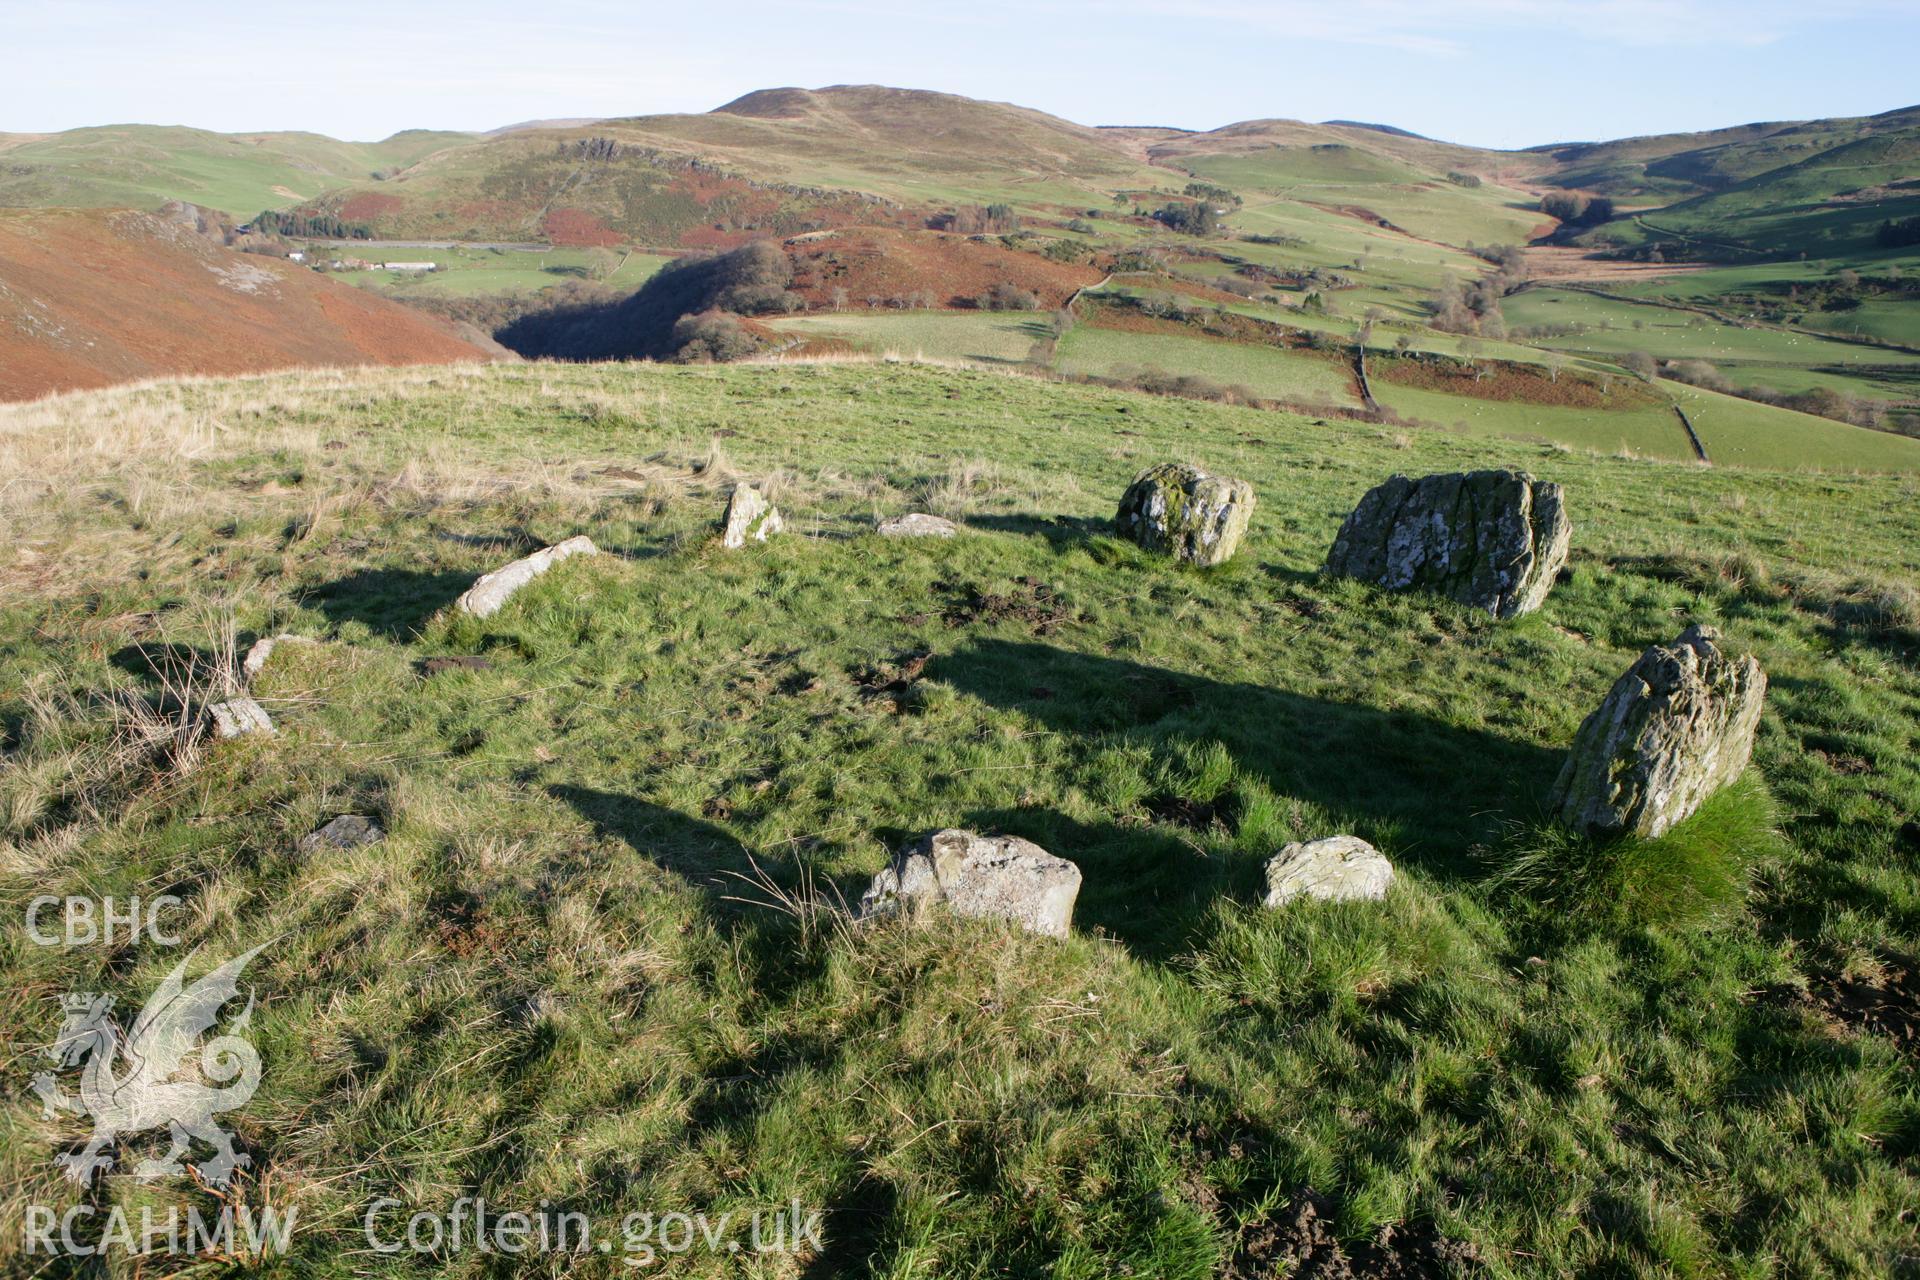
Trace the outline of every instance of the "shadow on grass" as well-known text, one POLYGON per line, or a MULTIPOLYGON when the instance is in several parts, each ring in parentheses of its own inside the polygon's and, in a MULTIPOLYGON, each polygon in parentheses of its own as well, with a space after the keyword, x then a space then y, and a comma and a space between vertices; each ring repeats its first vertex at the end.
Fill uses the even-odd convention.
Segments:
POLYGON ((1051 517, 1011 514, 966 516, 963 521, 968 527, 990 531, 1042 537, 1057 551, 1063 551, 1096 538, 1114 535, 1113 521, 1106 519, 1060 515, 1051 517))
POLYGON ((446 571, 433 572, 404 569, 364 569, 306 590, 302 601, 319 609, 335 627, 353 620, 390 639, 402 642, 410 640, 430 618, 472 586, 477 574, 446 571))
MULTIPOLYGON (((925 673, 985 702, 1030 716, 1056 732, 1116 746, 1144 745, 1157 753, 1184 743, 1218 742, 1243 772, 1281 798, 1306 802, 1331 815, 1345 830, 1383 844, 1394 859, 1444 881, 1478 874, 1470 849, 1494 835, 1502 814, 1525 809, 1551 786, 1561 762, 1561 753, 1416 714, 1327 701, 1249 683, 1222 681, 1033 642, 985 639, 958 653, 933 659, 925 673)), ((1082 924, 1103 928, 1146 957, 1164 959, 1190 946, 1220 896, 1256 901, 1262 889, 1260 855, 1220 856, 1168 823, 1087 825, 1050 810, 1023 808, 982 812, 969 818, 982 828, 1021 835, 1080 864, 1086 877, 1076 914, 1082 924)))

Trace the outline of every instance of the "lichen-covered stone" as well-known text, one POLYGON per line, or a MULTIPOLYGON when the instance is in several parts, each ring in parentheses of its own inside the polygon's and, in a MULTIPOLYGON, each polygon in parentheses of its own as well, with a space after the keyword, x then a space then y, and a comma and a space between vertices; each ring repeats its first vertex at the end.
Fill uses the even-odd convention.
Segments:
POLYGON ((884 537, 926 537, 951 538, 957 534, 957 526, 951 521, 927 513, 911 513, 879 520, 875 532, 884 537))
POLYGON ((339 816, 296 841, 296 849, 303 855, 311 855, 334 849, 346 850, 364 847, 383 840, 386 833, 377 821, 366 816, 349 814, 339 816))
POLYGON ((781 514, 751 485, 742 483, 735 486, 728 503, 723 524, 722 545, 727 548, 742 548, 750 541, 764 541, 769 537, 782 531, 784 524, 781 514))
POLYGON ((1270 908, 1281 907, 1299 895, 1328 900, 1375 900, 1384 898, 1395 874, 1390 861, 1369 843, 1352 836, 1338 835, 1307 842, 1289 844, 1264 864, 1268 889, 1265 905, 1270 908))
POLYGON ((1361 579, 1391 590, 1427 590, 1505 619, 1531 612, 1543 603, 1567 557, 1572 531, 1558 484, 1539 481, 1522 471, 1491 470, 1433 475, 1415 479, 1397 475, 1366 493, 1344 522, 1324 565, 1327 573, 1361 579))
POLYGON ((230 739, 252 735, 272 736, 276 732, 267 714, 259 703, 251 697, 241 696, 210 705, 207 709, 208 720, 215 736, 221 739, 230 739))
POLYGON ((476 617, 485 618, 498 611, 514 593, 561 561, 572 556, 598 554, 598 549, 590 538, 581 534, 483 575, 456 603, 456 609, 476 617))
POLYGON ((1188 464, 1162 463, 1144 470, 1125 491, 1115 519, 1119 532, 1149 550, 1170 554, 1184 561, 1203 566, 1219 564, 1231 558, 1244 535, 1256 502, 1252 487, 1246 481, 1214 476, 1188 464))
POLYGON ((1555 787, 1550 805, 1562 823, 1583 834, 1658 836, 1696 811, 1711 794, 1739 777, 1749 761, 1764 702, 1767 678, 1755 657, 1733 658, 1720 649, 1717 630, 1693 625, 1670 645, 1652 645, 1616 683, 1598 708, 1582 724, 1555 787))
POLYGON ((926 909, 939 907, 961 916, 1005 920, 1031 932, 1056 937, 1068 936, 1081 876, 1076 866, 1019 837, 984 837, 969 831, 947 829, 927 836, 898 855, 892 864, 875 875, 859 906, 863 917, 903 914, 917 917, 926 909))

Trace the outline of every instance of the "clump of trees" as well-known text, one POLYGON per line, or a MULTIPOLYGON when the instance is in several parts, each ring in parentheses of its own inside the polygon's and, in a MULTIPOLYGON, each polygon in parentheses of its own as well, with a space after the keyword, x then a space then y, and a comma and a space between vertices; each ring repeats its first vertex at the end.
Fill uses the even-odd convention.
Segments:
POLYGON ((1450 171, 1445 175, 1448 182, 1460 187, 1470 189, 1482 187, 1482 179, 1477 175, 1460 171, 1450 171))
POLYGON ((1202 181, 1196 181, 1186 184, 1183 194, 1191 198, 1212 203, 1239 206, 1243 204, 1243 199, 1239 194, 1227 187, 1202 181))
POLYGON ((1614 203, 1610 197, 1590 195, 1582 192, 1553 192, 1544 196, 1540 203, 1540 211, 1566 224, 1576 226, 1592 226, 1611 220, 1614 215, 1614 203))
POLYGON ((1171 201, 1152 213, 1153 218, 1174 231, 1199 236, 1217 234, 1221 228, 1221 218, 1212 202, 1171 201))
POLYGON ((738 316, 725 311, 713 309, 694 314, 682 316, 674 324, 671 337, 675 348, 673 359, 685 363, 723 362, 752 355, 762 347, 761 340, 746 328, 738 316))
POLYGON ((1020 229, 1021 221, 1011 205, 1003 203, 986 205, 967 205, 934 216, 929 222, 931 228, 965 234, 1006 234, 1020 229))
POLYGON ((774 241, 758 241, 723 254, 685 257, 667 265, 631 295, 583 285, 558 296, 551 305, 536 306, 509 317, 493 336, 524 356, 584 360, 635 358, 733 359, 758 348, 760 341, 740 319, 742 315, 781 313, 799 309, 804 302, 789 289, 793 278, 791 262, 774 241))
POLYGON ((302 214, 295 212, 267 210, 256 216, 249 225, 250 229, 262 234, 299 238, 324 239, 372 239, 373 229, 365 224, 348 222, 329 214, 302 214))
POLYGON ((1037 295, 1010 282, 996 282, 976 297, 975 304, 980 310, 997 311, 1033 311, 1039 308, 1039 299, 1037 295))
POLYGON ((1898 220, 1889 220, 1882 224, 1876 235, 1876 244, 1886 248, 1905 247, 1920 244, 1920 215, 1898 220))
POLYGON ((1429 304, 1432 327, 1450 333, 1491 337, 1504 337, 1506 330, 1500 303, 1503 292, 1500 275, 1494 275, 1464 283, 1454 276, 1447 276, 1429 304))

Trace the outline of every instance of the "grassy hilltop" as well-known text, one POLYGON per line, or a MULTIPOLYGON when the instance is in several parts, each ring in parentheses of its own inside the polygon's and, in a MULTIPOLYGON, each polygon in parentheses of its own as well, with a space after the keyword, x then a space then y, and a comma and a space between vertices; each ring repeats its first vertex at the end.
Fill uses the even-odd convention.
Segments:
MULTIPOLYGON (((943 367, 854 362, 700 367, 508 365, 286 375, 126 388, 0 409, 0 816, 4 910, 40 893, 180 894, 183 943, 210 960, 268 944, 250 970, 264 1083, 235 1123, 254 1164, 234 1198, 301 1210, 287 1275, 490 1275, 502 1258, 367 1254, 359 1222, 376 1196, 431 1210, 476 1191, 501 1208, 560 1204, 607 1224, 636 1209, 824 1208, 825 1247, 804 1258, 677 1257, 671 1275, 1271 1275, 1311 1189, 1354 1258, 1476 1257, 1482 1274, 1890 1275, 1920 1258, 1920 1087, 1914 1054, 1920 939, 1920 491, 1912 477, 1700 467, 1526 441, 1304 417, 943 367), (1751 780, 1656 845, 1569 850, 1541 825, 1541 806, 1575 726, 1640 650, 1698 620, 1760 657, 1773 681, 1751 780), (1502 463, 1564 483, 1576 533, 1570 570, 1541 612, 1513 624, 1316 575, 1343 513, 1386 476, 1502 463), (948 824, 1028 836, 1086 873, 1073 938, 1041 941, 976 923, 850 928, 840 907, 906 838, 948 824), (1187 572, 1116 541, 1107 522, 1128 479, 1162 459, 1190 460, 1252 481, 1260 503, 1239 558, 1216 572, 1187 572), (1375 842, 1403 872, 1386 903, 1258 907, 1261 861, 1285 842, 1343 831, 1375 842), (327 642, 279 651, 254 686, 280 729, 269 741, 185 746, 154 715, 219 694, 246 642, 285 630, 327 642), (580 532, 611 554, 558 567, 484 623, 442 611, 482 570, 580 532), (736 554, 714 545, 712 524, 734 479, 761 482, 788 515, 788 535, 736 554), (300 855, 294 841, 340 812, 376 814, 391 835, 369 850, 300 855), (967 526, 950 544, 877 540, 872 518, 919 508, 967 526), (428 676, 430 657, 485 659, 428 676)), ((71 1199, 50 1160, 81 1131, 42 1120, 27 1085, 66 991, 148 992, 176 959, 152 949, 39 949, 6 932, 4 1013, 18 1045, 0 1089, 6 1208, 71 1199)), ((542 1261, 554 1273, 627 1275, 618 1253, 542 1261)), ((206 1197, 110 1180, 99 1204, 206 1197)))

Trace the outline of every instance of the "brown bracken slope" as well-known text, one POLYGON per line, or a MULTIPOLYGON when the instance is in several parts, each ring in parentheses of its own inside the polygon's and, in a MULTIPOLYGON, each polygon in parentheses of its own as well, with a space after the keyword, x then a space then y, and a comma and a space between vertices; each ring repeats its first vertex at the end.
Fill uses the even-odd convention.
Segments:
POLYGON ((245 373, 297 366, 436 363, 497 358, 499 349, 468 339, 437 320, 281 259, 236 253, 160 214, 107 210, 0 210, 0 402, 159 376, 245 373))

